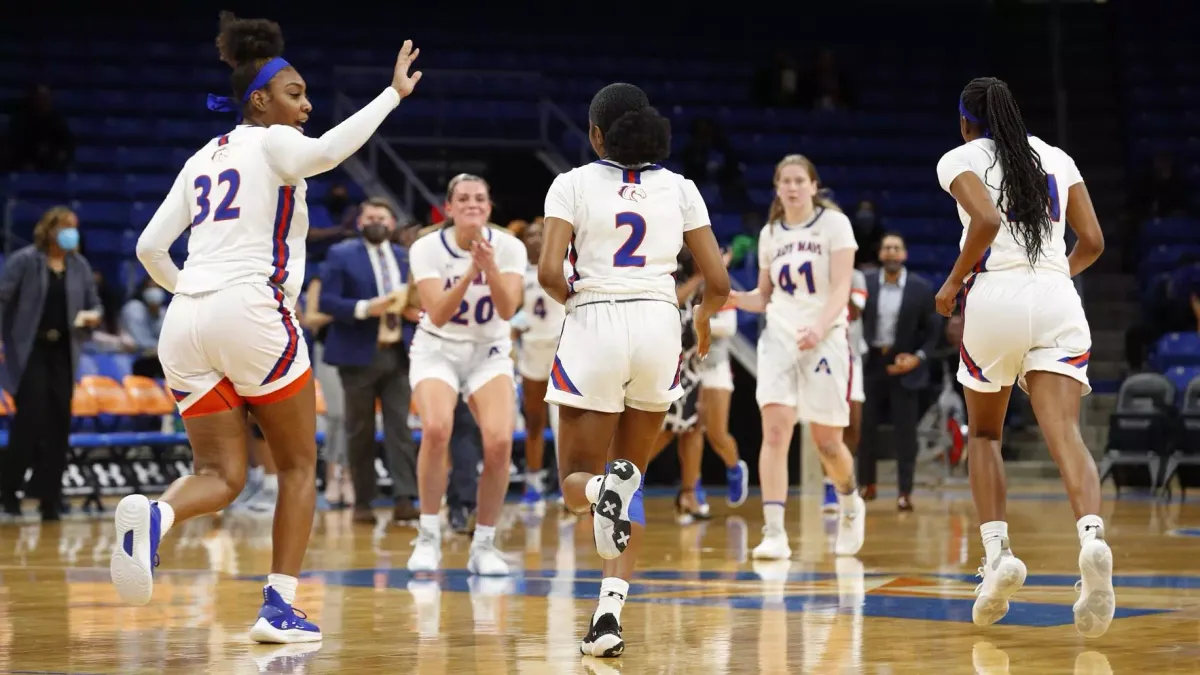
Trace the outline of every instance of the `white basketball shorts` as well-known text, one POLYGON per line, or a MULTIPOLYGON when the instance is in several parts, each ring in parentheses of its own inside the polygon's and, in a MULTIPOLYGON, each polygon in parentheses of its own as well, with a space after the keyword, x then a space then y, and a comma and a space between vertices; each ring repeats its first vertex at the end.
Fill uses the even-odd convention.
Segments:
POLYGON ((682 326, 678 307, 665 301, 586 292, 576 299, 566 318, 563 331, 552 366, 545 402, 594 411, 614 413, 623 411, 626 406, 649 412, 664 412, 684 393, 679 382, 682 326))
POLYGON ((309 352, 297 320, 282 291, 274 285, 246 283, 199 295, 175 295, 169 305, 163 322, 158 351, 166 381, 184 418, 230 410, 245 403, 266 404, 285 399, 300 390, 311 376, 309 352))
POLYGON ((728 358, 724 360, 714 363, 705 362, 701 364, 699 373, 700 389, 716 389, 734 392, 734 382, 731 364, 728 358))
POLYGON ((414 388, 423 380, 436 379, 444 382, 468 398, 490 381, 498 377, 513 379, 512 343, 509 339, 486 342, 473 342, 448 340, 418 328, 413 339, 409 354, 410 358, 409 373, 410 385, 414 388))
POLYGON ((863 368, 862 355, 855 353, 852 355, 851 368, 850 401, 861 403, 865 402, 865 395, 863 383, 863 368))
POLYGON ((843 428, 849 425, 849 411, 853 380, 860 378, 861 373, 854 371, 847 330, 843 326, 830 329, 821 343, 811 350, 800 351, 794 336, 785 330, 775 329, 769 323, 758 339, 757 352, 758 375, 756 397, 760 408, 770 404, 779 404, 796 408, 798 421, 843 428))
POLYGON ((1060 273, 1046 271, 1007 270, 976 274, 967 281, 964 289, 963 310, 964 324, 957 379, 964 386, 980 392, 995 392, 1016 382, 1026 391, 1025 374, 1031 371, 1053 372, 1081 381, 1086 395, 1091 389, 1087 376, 1091 344, 1090 331, 1079 296, 1071 279, 1060 273))
POLYGON ((545 382, 549 380, 554 358, 558 345, 558 340, 544 341, 534 341, 522 339, 517 346, 517 372, 525 379, 545 382))

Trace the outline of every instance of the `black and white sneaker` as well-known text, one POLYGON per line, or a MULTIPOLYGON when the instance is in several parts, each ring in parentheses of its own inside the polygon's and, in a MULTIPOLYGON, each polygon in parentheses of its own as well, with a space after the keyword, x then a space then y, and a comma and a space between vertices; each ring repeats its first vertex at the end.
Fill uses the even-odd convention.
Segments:
POLYGON ((600 658, 613 658, 621 656, 624 650, 625 644, 623 640, 621 627, 616 617, 610 613, 606 613, 593 623, 587 635, 580 645, 580 651, 582 655, 600 658))
POLYGON ((605 559, 614 559, 620 556, 629 544, 632 532, 629 511, 630 504, 635 493, 641 486, 642 477, 640 471, 630 461, 618 459, 613 462, 601 485, 599 498, 593 508, 593 531, 598 554, 605 559))

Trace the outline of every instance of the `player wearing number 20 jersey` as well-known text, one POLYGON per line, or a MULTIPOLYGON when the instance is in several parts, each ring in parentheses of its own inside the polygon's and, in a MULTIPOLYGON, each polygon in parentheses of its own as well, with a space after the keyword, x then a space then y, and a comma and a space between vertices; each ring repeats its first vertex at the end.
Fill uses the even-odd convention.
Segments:
POLYGON ((619 413, 628 405, 645 411, 664 411, 683 394, 677 377, 681 350, 681 329, 673 275, 686 231, 710 225, 708 211, 694 183, 659 165, 624 166, 601 159, 557 177, 546 198, 545 215, 572 223, 575 234, 567 256, 571 274, 567 278, 573 293, 567 304, 567 317, 553 366, 546 401, 602 412, 619 413))
MULTIPOLYGON (((487 281, 481 272, 467 289, 457 309, 448 321, 439 328, 426 313, 420 320, 410 353, 410 383, 415 387, 418 382, 431 378, 441 379, 468 397, 497 375, 512 376, 511 341, 511 323, 497 314, 487 281)), ((454 236, 454 226, 448 226, 426 235, 412 245, 409 254, 412 283, 417 284, 429 279, 443 279, 447 290, 459 281, 472 265, 471 253, 459 247, 454 236)), ((491 227, 483 227, 483 237, 492 246, 497 266, 501 274, 524 274, 527 262, 524 246, 507 231, 491 227)))

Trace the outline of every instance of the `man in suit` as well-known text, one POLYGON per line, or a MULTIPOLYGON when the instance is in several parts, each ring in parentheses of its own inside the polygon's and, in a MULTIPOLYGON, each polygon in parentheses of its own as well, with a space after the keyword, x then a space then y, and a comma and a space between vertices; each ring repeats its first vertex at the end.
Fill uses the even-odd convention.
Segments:
POLYGON ((320 310, 333 317, 324 341, 324 362, 336 366, 343 389, 348 463, 356 495, 355 522, 376 522, 370 506, 377 493, 375 425, 375 402, 378 398, 382 409, 385 454, 393 480, 395 500, 394 521, 415 521, 419 515, 414 503, 418 493, 416 478, 416 447, 408 423, 411 394, 408 378, 408 358, 403 339, 402 316, 406 298, 408 270, 407 251, 390 241, 396 226, 396 213, 385 199, 369 199, 362 204, 357 221, 360 237, 337 243, 329 249, 321 273, 320 310))
POLYGON ((879 429, 885 407, 890 408, 898 466, 899 510, 910 511, 917 452, 917 429, 920 413, 919 392, 929 384, 929 357, 933 354, 941 332, 942 320, 935 309, 933 288, 929 282, 908 272, 905 266, 907 255, 905 242, 901 234, 889 233, 882 237, 879 254, 882 269, 866 273, 867 302, 862 314, 864 336, 869 348, 864 363, 865 404, 863 408, 862 431, 857 462, 858 480, 864 499, 874 499, 876 492, 876 456, 879 450, 879 429))

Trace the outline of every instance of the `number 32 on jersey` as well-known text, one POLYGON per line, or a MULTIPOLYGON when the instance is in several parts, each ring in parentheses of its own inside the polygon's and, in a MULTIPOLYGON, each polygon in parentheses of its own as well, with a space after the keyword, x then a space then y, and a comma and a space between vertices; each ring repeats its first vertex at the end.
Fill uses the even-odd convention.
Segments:
POLYGON ((240 174, 236 168, 223 170, 217 177, 217 185, 227 187, 214 212, 212 208, 210 197, 213 190, 213 178, 207 174, 195 177, 194 188, 200 192, 195 199, 199 209, 190 226, 195 227, 207 220, 211 212, 213 222, 219 222, 237 219, 240 215, 240 208, 234 205, 240 186, 240 174))

